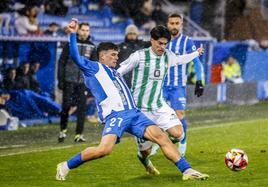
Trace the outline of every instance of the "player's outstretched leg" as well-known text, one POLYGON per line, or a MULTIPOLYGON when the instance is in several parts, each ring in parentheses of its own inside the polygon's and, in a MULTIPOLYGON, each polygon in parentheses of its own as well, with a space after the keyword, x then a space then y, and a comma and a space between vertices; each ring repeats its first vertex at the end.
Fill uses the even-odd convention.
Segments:
POLYGON ((115 145, 117 138, 117 136, 113 134, 110 134, 103 136, 99 145, 97 146, 99 147, 89 147, 84 150, 80 153, 76 155, 72 158, 70 160, 59 163, 57 166, 56 180, 65 180, 70 170, 80 166, 81 165, 86 162, 92 160, 100 158, 105 156, 111 153, 114 145, 115 145))
MULTIPOLYGON (((171 140, 173 144, 175 144, 183 140, 184 140, 185 136, 184 134, 184 130, 182 126, 181 125, 178 125, 174 126, 166 130, 166 131, 169 135, 169 139, 171 140)), ((155 143, 153 143, 152 146, 152 150, 150 156, 151 156, 156 154, 158 149, 159 149, 159 145, 155 143)), ((181 152, 179 153, 183 156, 181 153, 181 152)))
POLYGON ((145 168, 146 172, 151 175, 159 175, 160 173, 155 167, 152 162, 151 162, 149 158, 152 148, 152 142, 141 138, 136 138, 137 143, 138 147, 138 152, 137 156, 139 160, 145 168))
POLYGON ((153 125, 146 128, 144 135, 145 138, 159 144, 160 147, 167 159, 171 160, 176 166, 183 174, 183 180, 187 180, 198 179, 204 180, 210 177, 206 174, 201 173, 191 168, 190 164, 188 162, 184 157, 180 157, 180 155, 176 147, 169 139, 167 135, 163 132, 161 130, 159 127, 153 125))
POLYGON ((187 120, 184 118, 182 119, 181 120, 183 127, 184 133, 184 137, 179 143, 179 144, 178 148, 181 155, 184 156, 186 153, 187 142, 186 142, 187 126, 187 120))
MULTIPOLYGON (((160 175, 160 173, 155 167, 149 158, 151 150, 151 145, 148 149, 144 150, 140 150, 139 149, 138 154, 137 156, 139 160, 145 168, 146 172, 150 175, 160 175)), ((146 142, 151 144, 151 142, 148 141, 146 142)), ((145 141, 144 143, 146 143, 145 141)))

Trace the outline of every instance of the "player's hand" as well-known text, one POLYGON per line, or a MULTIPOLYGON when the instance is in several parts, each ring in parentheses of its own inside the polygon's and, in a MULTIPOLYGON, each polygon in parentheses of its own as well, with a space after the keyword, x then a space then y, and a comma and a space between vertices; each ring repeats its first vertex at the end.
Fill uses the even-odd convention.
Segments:
POLYGON ((197 50, 199 54, 199 56, 203 54, 204 52, 203 44, 201 44, 201 45, 197 50))
POLYGON ((195 94, 198 98, 199 97, 203 95, 204 87, 205 86, 203 86, 201 81, 196 81, 195 90, 195 94))
POLYGON ((68 34, 69 33, 73 32, 77 32, 78 28, 78 19, 74 18, 72 18, 71 22, 68 24, 67 29, 68 34))
POLYGON ((199 54, 200 57, 204 52, 204 48, 202 47, 198 48, 197 50, 199 54))

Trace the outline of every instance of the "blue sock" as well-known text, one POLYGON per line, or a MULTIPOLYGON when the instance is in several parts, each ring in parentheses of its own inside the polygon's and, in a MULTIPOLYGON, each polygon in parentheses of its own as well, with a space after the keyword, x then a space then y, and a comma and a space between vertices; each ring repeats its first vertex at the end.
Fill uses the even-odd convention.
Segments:
POLYGON ((174 164, 177 166, 177 167, 182 173, 188 169, 191 168, 191 167, 187 160, 183 157, 181 157, 181 159, 174 164))
POLYGON ((184 132, 184 137, 181 141, 181 144, 187 143, 186 142, 187 128, 187 121, 184 117, 182 120, 180 120, 182 124, 184 132))
POLYGON ((79 166, 85 162, 83 161, 82 160, 81 153, 78 154, 74 156, 74 157, 67 161, 68 168, 71 169, 75 168, 79 166))

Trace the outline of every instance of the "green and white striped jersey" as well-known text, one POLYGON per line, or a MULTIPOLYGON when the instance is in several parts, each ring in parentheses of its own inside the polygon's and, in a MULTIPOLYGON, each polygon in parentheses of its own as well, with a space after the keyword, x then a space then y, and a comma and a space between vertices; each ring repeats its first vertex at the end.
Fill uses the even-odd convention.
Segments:
POLYGON ((118 71, 120 75, 124 75, 128 72, 133 70, 132 79, 132 85, 131 90, 133 94, 134 99, 138 108, 147 111, 151 111, 155 110, 159 108, 163 105, 164 99, 162 95, 162 87, 164 79, 167 73, 168 68, 180 64, 185 64, 191 61, 195 58, 199 56, 199 54, 197 51, 186 55, 177 56, 172 52, 166 49, 166 50, 162 56, 157 56, 150 47, 145 49, 139 50, 131 54, 129 58, 120 64, 121 65, 118 71))

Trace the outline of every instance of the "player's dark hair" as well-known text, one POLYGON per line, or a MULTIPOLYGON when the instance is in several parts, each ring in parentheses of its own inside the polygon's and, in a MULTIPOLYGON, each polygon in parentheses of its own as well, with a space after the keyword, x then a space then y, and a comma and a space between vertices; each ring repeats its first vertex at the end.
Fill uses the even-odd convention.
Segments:
POLYGON ((171 39, 171 34, 169 30, 167 29, 168 28, 162 25, 159 25, 155 27, 151 30, 150 34, 152 39, 153 38, 155 40, 157 40, 161 38, 166 38, 168 41, 168 43, 171 39))
POLYGON ((86 26, 90 27, 90 24, 87 22, 83 22, 79 24, 79 28, 80 30, 82 26, 86 26))
POLYGON ((182 15, 177 13, 172 13, 168 15, 168 19, 171 18, 178 18, 183 19, 182 15))
POLYGON ((99 57, 100 52, 104 51, 111 50, 119 51, 119 47, 115 44, 111 42, 103 42, 99 44, 97 48, 97 56, 99 57))

